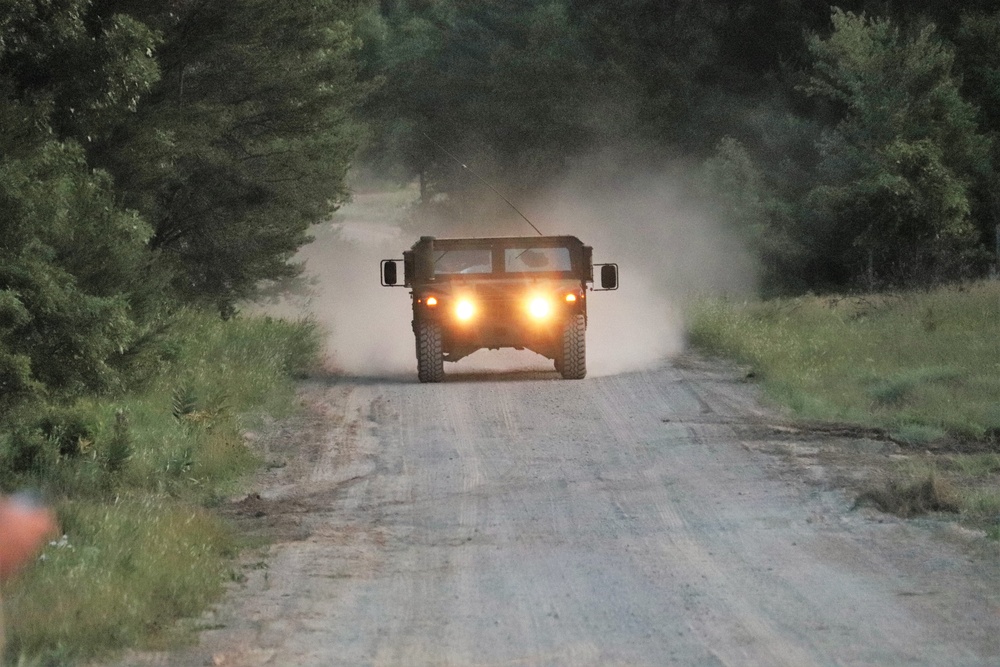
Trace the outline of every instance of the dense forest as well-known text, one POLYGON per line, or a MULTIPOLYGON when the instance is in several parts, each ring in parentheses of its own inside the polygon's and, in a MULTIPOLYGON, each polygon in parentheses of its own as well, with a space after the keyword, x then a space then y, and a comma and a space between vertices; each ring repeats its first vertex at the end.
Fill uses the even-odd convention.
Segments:
POLYGON ((261 287, 295 274, 294 253, 308 238, 308 228, 349 200, 348 171, 357 165, 400 183, 419 181, 422 201, 459 213, 483 188, 448 152, 475 166, 480 175, 517 199, 552 184, 589 155, 611 155, 608 177, 618 180, 684 163, 686 191, 702 200, 759 255, 765 293, 879 288, 978 277, 991 270, 999 203, 997 191, 1000 120, 1000 2, 850 1, 836 7, 806 0, 380 0, 146 0, 2 0, 0 21, 0 416, 29 401, 118 390, 154 371, 165 350, 158 342, 178 307, 209 307, 226 316, 261 287))
POLYGON ((648 0, 507 0, 499 2, 384 0, 359 23, 363 76, 379 83, 365 100, 364 115, 372 136, 363 154, 384 170, 419 179, 428 201, 443 193, 461 215, 463 198, 476 196, 477 180, 434 144, 443 144, 519 197, 553 182, 589 156, 603 154, 607 179, 623 179, 684 165, 684 187, 730 225, 761 258, 763 291, 770 294, 912 285, 981 275, 990 266, 997 217, 996 168, 997 97, 1000 92, 1000 2, 844 2, 837 6, 803 0, 683 0, 671 3, 648 0))
POLYGON ((348 195, 344 180, 360 136, 354 112, 362 94, 353 25, 360 3, 349 0, 228 1, 4 0, 0 12, 0 415, 37 398, 55 400, 88 392, 118 391, 154 373, 168 353, 161 344, 173 314, 183 305, 210 307, 230 316, 238 300, 252 296, 260 285, 295 273, 292 256, 308 238, 307 227, 331 213, 348 195))

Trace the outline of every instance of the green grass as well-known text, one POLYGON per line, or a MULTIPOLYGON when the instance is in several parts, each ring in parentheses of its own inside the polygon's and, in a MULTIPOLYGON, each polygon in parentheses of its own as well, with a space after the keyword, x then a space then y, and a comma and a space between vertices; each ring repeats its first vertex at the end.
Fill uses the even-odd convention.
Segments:
POLYGON ((44 559, 12 590, 5 601, 9 620, 9 655, 56 657, 67 660, 131 646, 163 635, 177 618, 196 614, 219 594, 237 544, 225 526, 203 509, 179 503, 167 497, 149 496, 121 501, 110 506, 96 502, 64 501, 59 506, 59 518, 68 538, 47 550, 44 559))
POLYGON ((988 537, 994 540, 1000 540, 1000 493, 995 484, 990 488, 982 488, 964 493, 962 506, 963 520, 968 524, 985 531, 988 537))
POLYGON ((113 397, 89 397, 70 405, 36 406, 0 435, 0 483, 5 489, 30 488, 39 490, 55 507, 66 539, 46 549, 42 560, 4 590, 7 638, 6 662, 65 664, 129 647, 164 641, 179 618, 195 615, 218 595, 232 568, 238 539, 208 508, 239 489, 246 475, 262 463, 241 436, 265 418, 282 416, 294 409, 294 378, 317 359, 319 340, 313 325, 247 316, 224 322, 209 314, 181 313, 163 346, 161 368, 140 393, 113 397))
POLYGON ((951 512, 1000 539, 1000 431, 1000 282, 988 282, 933 291, 856 297, 805 297, 759 302, 702 301, 694 307, 689 328, 689 342, 706 353, 727 357, 750 366, 768 396, 800 418, 853 423, 888 429, 898 441, 919 447, 941 444, 970 443, 982 453, 926 455, 926 460, 887 467, 886 476, 861 492, 857 502, 904 516, 933 512, 951 512))
POLYGON ((952 456, 945 460, 943 464, 947 469, 958 471, 964 476, 972 478, 986 478, 1000 474, 1000 454, 990 452, 978 454, 952 456))
POLYGON ((804 418, 848 421, 888 428, 917 443, 947 436, 978 439, 996 438, 1000 430, 1000 283, 990 282, 961 288, 947 288, 928 293, 912 293, 845 298, 811 296, 754 303, 704 301, 695 306, 689 331, 690 341, 701 350, 750 364, 768 394, 804 418))

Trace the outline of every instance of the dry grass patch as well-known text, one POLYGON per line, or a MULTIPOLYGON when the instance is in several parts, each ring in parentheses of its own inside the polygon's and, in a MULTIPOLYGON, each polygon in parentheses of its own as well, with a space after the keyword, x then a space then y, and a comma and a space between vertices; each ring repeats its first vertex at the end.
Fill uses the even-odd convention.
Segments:
POLYGON ((879 485, 861 493, 856 500, 855 507, 864 506, 872 506, 884 512, 907 518, 938 512, 957 513, 961 511, 961 497, 952 484, 938 475, 932 473, 920 479, 890 479, 879 485))

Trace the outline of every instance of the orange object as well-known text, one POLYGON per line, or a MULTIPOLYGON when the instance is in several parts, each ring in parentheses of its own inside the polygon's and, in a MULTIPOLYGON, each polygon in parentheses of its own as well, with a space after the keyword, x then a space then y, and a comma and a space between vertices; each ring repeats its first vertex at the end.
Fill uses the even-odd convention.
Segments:
POLYGON ((11 497, 0 497, 0 580, 5 580, 14 574, 37 554, 48 540, 59 534, 53 511, 28 498, 19 495, 11 497))

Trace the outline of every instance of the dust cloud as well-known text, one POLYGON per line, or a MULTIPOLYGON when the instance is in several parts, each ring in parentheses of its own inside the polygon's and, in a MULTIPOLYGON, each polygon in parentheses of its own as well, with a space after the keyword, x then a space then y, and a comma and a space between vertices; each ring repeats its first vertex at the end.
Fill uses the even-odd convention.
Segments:
MULTIPOLYGON (((743 294, 753 289, 753 263, 730 233, 686 198, 669 175, 630 178, 624 183, 605 177, 599 169, 579 169, 558 188, 519 207, 545 234, 573 234, 594 248, 594 262, 616 262, 620 269, 620 290, 589 294, 588 375, 607 375, 653 367, 681 352, 684 346, 684 305, 695 296, 706 294, 743 294)), ((420 235, 457 236, 473 233, 468 227, 459 230, 412 223, 406 206, 416 198, 412 189, 389 194, 360 194, 334 218, 312 230, 316 241, 302 249, 298 259, 304 260, 311 287, 307 294, 285 300, 279 313, 311 316, 328 330, 327 361, 328 370, 359 376, 413 376, 416 367, 408 290, 380 286, 379 259, 398 258, 420 235)), ((481 351, 445 368, 449 374, 485 370, 552 370, 552 362, 532 352, 481 351)), ((475 233, 483 235, 535 234, 522 219, 514 228, 509 219, 490 227, 477 226, 475 233)))
POLYGON ((603 169, 581 169, 541 202, 544 217, 543 231, 548 234, 574 234, 594 247, 594 263, 615 262, 620 266, 620 287, 617 291, 592 293, 588 306, 588 372, 592 375, 606 375, 652 367, 681 352, 684 346, 685 308, 694 298, 706 295, 745 295, 754 290, 754 262, 733 234, 706 212, 702 204, 686 197, 677 177, 663 174, 618 180, 607 176, 603 169))
POLYGON ((353 202, 337 213, 332 220, 316 225, 310 230, 314 240, 299 251, 296 260, 305 264, 305 285, 292 294, 285 294, 280 302, 266 307, 266 311, 279 316, 308 317, 316 321, 326 331, 325 367, 327 371, 365 377, 376 376, 413 375, 416 367, 414 341, 411 326, 409 291, 403 288, 382 288, 380 280, 380 259, 402 258, 402 250, 415 242, 402 232, 407 203, 416 197, 411 190, 385 194, 356 194, 353 202))

